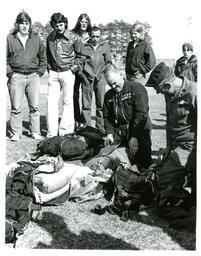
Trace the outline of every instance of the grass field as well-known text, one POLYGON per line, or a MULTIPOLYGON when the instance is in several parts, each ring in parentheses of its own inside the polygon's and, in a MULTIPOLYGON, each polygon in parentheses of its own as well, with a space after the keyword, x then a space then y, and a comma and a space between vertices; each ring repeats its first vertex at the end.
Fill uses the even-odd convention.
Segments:
MULTIPOLYGON (((95 204, 99 203, 103 206, 109 203, 104 199, 100 199, 95 201, 80 203, 67 202, 61 206, 47 207, 43 207, 43 216, 42 220, 32 221, 29 224, 24 234, 18 241, 17 246, 21 248, 68 249, 105 249, 128 250, 195 250, 195 233, 185 230, 179 232, 169 228, 166 221, 158 217, 155 207, 148 210, 144 208, 134 219, 127 222, 122 222, 118 216, 109 215, 108 212, 100 216, 91 212, 95 204)), ((162 95, 156 95, 153 89, 149 88, 148 91, 149 96, 150 114, 153 123, 152 140, 152 144, 153 158, 157 157, 159 149, 165 147, 165 103, 162 95)), ((23 127, 23 136, 20 141, 13 143, 7 136, 6 160, 7 164, 15 162, 26 153, 35 151, 37 143, 28 136, 28 114, 26 102, 25 101, 23 127)), ((46 135, 46 105, 47 81, 45 76, 42 81, 40 100, 41 108, 41 127, 42 135, 46 135)), ((9 96, 8 98, 7 111, 7 120, 9 120, 10 106, 9 96)), ((9 121, 6 126, 9 128, 9 121)))

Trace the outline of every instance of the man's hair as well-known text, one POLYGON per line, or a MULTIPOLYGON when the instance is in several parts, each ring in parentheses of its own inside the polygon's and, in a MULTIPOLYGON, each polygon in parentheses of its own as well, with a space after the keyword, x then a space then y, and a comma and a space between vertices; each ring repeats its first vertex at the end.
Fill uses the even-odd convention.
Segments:
POLYGON ((184 44, 183 42, 182 48, 183 52, 185 48, 186 48, 191 51, 193 52, 193 45, 191 43, 185 42, 184 44))
POLYGON ((59 23, 64 22, 65 24, 65 29, 69 28, 68 27, 68 21, 67 16, 66 18, 63 14, 59 13, 54 13, 51 17, 50 25, 51 25, 54 30, 56 24, 59 23))
POLYGON ((94 27, 91 27, 90 35, 94 30, 94 32, 99 31, 102 33, 102 29, 101 28, 97 26, 92 26, 94 27))
POLYGON ((104 70, 104 75, 106 76, 110 73, 120 73, 119 69, 114 65, 112 64, 113 65, 109 64, 107 65, 106 66, 104 70))
POLYGON ((145 36, 146 29, 144 25, 145 24, 139 23, 141 22, 137 22, 135 23, 134 23, 130 30, 130 34, 131 33, 134 31, 136 31, 141 34, 141 38, 139 39, 143 40, 144 38, 144 34, 145 36))
POLYGON ((82 13, 78 18, 77 22, 75 26, 72 30, 74 32, 79 34, 81 28, 81 24, 80 23, 84 17, 88 22, 88 23, 86 31, 89 33, 91 31, 91 27, 92 27, 90 18, 86 13, 82 13))
POLYGON ((31 32, 31 27, 32 21, 29 15, 24 11, 23 11, 19 13, 16 18, 14 32, 13 30, 13 34, 16 34, 19 30, 19 24, 22 24, 24 22, 28 22, 30 25, 30 30, 31 32))

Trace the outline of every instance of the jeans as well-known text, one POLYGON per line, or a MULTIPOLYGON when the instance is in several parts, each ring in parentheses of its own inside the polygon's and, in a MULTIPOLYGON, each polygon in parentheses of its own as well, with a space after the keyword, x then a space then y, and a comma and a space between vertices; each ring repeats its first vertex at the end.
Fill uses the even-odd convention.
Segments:
POLYGON ((74 132, 74 111, 73 98, 74 84, 75 76, 71 70, 66 71, 62 72, 57 72, 50 70, 49 74, 48 91, 47 117, 48 131, 48 136, 58 136, 58 132, 60 136, 70 133, 74 132), (61 117, 60 124, 58 123, 59 113, 59 107, 60 95, 62 100, 61 105, 61 117))
POLYGON ((102 77, 100 81, 98 81, 95 79, 87 84, 83 82, 82 97, 82 113, 84 122, 86 125, 90 125, 91 123, 91 109, 93 92, 93 90, 95 94, 96 110, 96 128, 101 129, 105 128, 104 127, 103 116, 103 105, 105 93, 106 89, 105 90, 106 84, 105 79, 102 77))
POLYGON ((8 80, 8 87, 10 96, 11 104, 11 112, 10 119, 11 131, 13 135, 17 135, 21 136, 22 132, 22 112, 21 114, 23 104, 24 94, 25 94, 28 102, 29 110, 29 114, 30 130, 32 134, 36 133, 40 134, 40 119, 39 102, 40 82, 40 78, 38 74, 34 73, 33 73, 29 75, 25 75, 18 73, 14 73, 12 77, 8 80))

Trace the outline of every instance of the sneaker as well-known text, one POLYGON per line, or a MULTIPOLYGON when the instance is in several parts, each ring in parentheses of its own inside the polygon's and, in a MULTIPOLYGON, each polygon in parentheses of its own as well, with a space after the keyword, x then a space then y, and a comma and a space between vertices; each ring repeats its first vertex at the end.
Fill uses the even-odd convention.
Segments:
POLYGON ((80 123, 76 130, 77 131, 81 130, 87 127, 87 124, 81 123, 80 123))
POLYGON ((47 139, 55 137, 55 135, 47 134, 46 137, 47 139))
POLYGON ((34 140, 43 140, 43 138, 40 134, 34 133, 31 135, 34 140))
POLYGON ((16 134, 17 135, 13 135, 11 138, 11 141, 19 141, 19 140, 21 137, 20 136, 16 134))

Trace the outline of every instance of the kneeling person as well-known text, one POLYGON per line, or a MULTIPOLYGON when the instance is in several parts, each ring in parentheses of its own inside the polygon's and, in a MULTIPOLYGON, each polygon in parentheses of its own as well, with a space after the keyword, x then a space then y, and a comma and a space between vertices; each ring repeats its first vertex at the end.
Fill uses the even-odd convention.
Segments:
POLYGON ((105 70, 105 77, 106 81, 111 88, 105 95, 103 111, 104 121, 104 126, 106 134, 106 144, 114 143, 119 142, 123 145, 129 148, 129 153, 130 157, 134 160, 132 164, 136 164, 139 170, 143 168, 148 168, 151 163, 151 140, 150 136, 151 130, 151 122, 149 116, 148 96, 145 87, 139 83, 132 81, 128 81, 124 79, 120 72, 116 67, 112 66, 107 66, 105 70))
POLYGON ((152 72, 146 85, 146 86, 153 87, 157 93, 165 94, 167 121, 166 127, 167 137, 167 147, 163 166, 159 172, 159 184, 160 196, 159 205, 164 216, 170 219, 174 219, 177 215, 178 220, 186 214, 189 214, 183 210, 191 205, 195 205, 196 199, 196 184, 195 180, 196 174, 196 157, 197 125, 197 96, 196 83, 192 81, 187 80, 184 76, 176 77, 172 69, 161 62, 155 68, 152 72), (188 193, 184 188, 186 177, 191 174, 192 184, 192 190, 190 199, 188 193))

